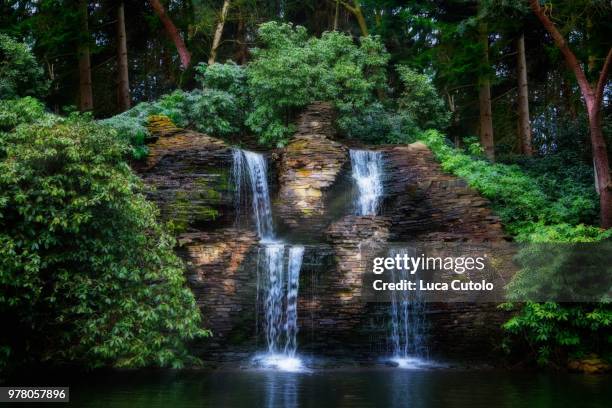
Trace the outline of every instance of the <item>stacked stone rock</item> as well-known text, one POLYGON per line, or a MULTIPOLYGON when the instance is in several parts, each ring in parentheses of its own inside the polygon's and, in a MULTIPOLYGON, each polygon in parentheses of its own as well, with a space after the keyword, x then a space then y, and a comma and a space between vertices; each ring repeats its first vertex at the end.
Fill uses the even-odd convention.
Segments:
MULTIPOLYGON (((301 240, 313 235, 320 244, 307 246, 301 276, 298 312, 300 329, 299 350, 330 356, 348 355, 369 358, 380 358, 381 347, 372 345, 387 337, 387 305, 367 304, 362 298, 365 258, 363 249, 375 250, 387 241, 418 242, 431 248, 440 243, 485 244, 505 261, 511 256, 500 220, 491 212, 488 202, 459 179, 443 172, 427 147, 419 143, 403 146, 387 146, 378 148, 383 152, 385 169, 383 213, 379 216, 356 217, 348 214, 347 198, 351 191, 347 146, 333 139, 333 110, 329 104, 317 103, 307 109, 300 119, 297 132, 281 155, 270 175, 279 175, 270 185, 278 185, 278 194, 273 196, 274 212, 284 226, 301 240), (333 214, 332 206, 343 209, 341 214, 333 214), (313 254, 325 258, 310 262, 313 254)), ((229 174, 232 162, 230 147, 221 141, 195 132, 173 129, 159 133, 157 141, 149 146, 151 154, 139 169, 145 182, 153 188, 149 196, 159 204, 164 218, 182 224, 179 230, 179 252, 187 264, 188 278, 204 317, 204 326, 214 332, 213 340, 204 340, 199 347, 205 358, 239 349, 252 351, 259 311, 255 289, 258 245, 255 233, 233 228, 235 210, 229 174)), ((499 341, 499 324, 507 317, 493 305, 473 303, 437 303, 429 305, 430 343, 433 354, 487 357, 483 352, 494 350, 499 341)), ((500 270, 501 279, 509 279, 513 270, 500 270)))
POLYGON ((332 140, 335 134, 333 123, 333 109, 330 104, 320 102, 311 105, 299 119, 297 132, 281 154, 279 166, 279 189, 278 204, 276 210, 284 224, 294 231, 307 232, 311 233, 316 230, 321 231, 329 221, 329 215, 326 211, 326 204, 327 194, 336 181, 348 158, 348 150, 344 145, 332 140))
POLYGON ((506 238, 499 218, 492 214, 489 202, 472 189, 462 180, 443 172, 430 150, 422 143, 418 142, 405 146, 383 147, 386 179, 385 183, 386 201, 392 220, 392 235, 394 240, 430 239, 438 241, 460 241, 481 242, 502 241, 506 238))
POLYGON ((254 232, 233 229, 234 214, 234 189, 231 183, 232 149, 222 141, 199 133, 181 129, 164 127, 155 122, 157 126, 150 128, 157 140, 148 146, 150 152, 145 163, 138 163, 136 167, 149 189, 148 195, 160 207, 162 218, 172 224, 179 244, 177 250, 187 267, 187 280, 194 293, 203 318, 203 327, 213 330, 214 336, 201 345, 209 352, 226 347, 230 343, 240 343, 254 336, 254 324, 236 325, 245 313, 254 320, 253 300, 256 296, 256 266, 258 238, 254 232))
POLYGON ((205 342, 206 350, 227 349, 228 345, 250 344, 248 340, 255 337, 255 324, 236 324, 237 321, 250 321, 255 318, 254 301, 257 295, 257 251, 258 239, 255 233, 231 228, 225 228, 212 232, 185 233, 179 236, 179 254, 185 261, 187 269, 187 278, 202 314, 202 326, 213 330, 213 337, 205 342))

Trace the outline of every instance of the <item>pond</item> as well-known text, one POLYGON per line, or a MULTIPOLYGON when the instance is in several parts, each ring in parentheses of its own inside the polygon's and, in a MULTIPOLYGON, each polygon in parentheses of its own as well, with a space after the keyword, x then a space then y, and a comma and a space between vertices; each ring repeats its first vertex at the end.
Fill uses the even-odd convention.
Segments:
POLYGON ((293 373, 259 370, 238 370, 165 372, 123 372, 85 377, 70 381, 70 405, 82 407, 148 407, 288 407, 457 407, 610 407, 612 402, 612 377, 552 373, 452 370, 448 369, 408 370, 385 368, 323 370, 307 373, 293 373))

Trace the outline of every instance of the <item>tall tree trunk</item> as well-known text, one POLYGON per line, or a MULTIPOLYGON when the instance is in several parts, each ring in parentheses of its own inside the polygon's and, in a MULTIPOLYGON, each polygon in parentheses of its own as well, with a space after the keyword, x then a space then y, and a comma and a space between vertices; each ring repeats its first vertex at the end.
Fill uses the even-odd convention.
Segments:
POLYGON ((517 61, 518 93, 518 118, 519 140, 522 153, 527 156, 532 156, 532 136, 530 124, 529 110, 528 87, 526 60, 524 34, 521 34, 517 42, 517 61))
POLYGON ((191 59, 191 55, 184 42, 178 30, 172 21, 168 16, 163 6, 159 0, 148 0, 156 14, 164 26, 166 32, 174 43, 180 58, 182 68, 185 69, 190 65, 191 59))
POLYGON ((213 65, 216 59, 217 51, 220 44, 221 39, 224 26, 226 18, 230 5, 230 0, 224 0, 220 17, 219 21, 216 28, 211 49, 210 55, 208 61, 208 65, 213 65))
POLYGON ((128 65, 127 48, 125 22, 124 7, 124 3, 120 1, 117 11, 117 56, 118 78, 117 95, 119 112, 127 111, 131 107, 131 102, 129 84, 128 65))
MULTIPOLYGON (((491 102, 490 81, 488 74, 479 77, 479 100, 480 122, 480 141, 485 151, 486 156, 491 160, 495 160, 491 102)), ((483 48, 482 62, 487 68, 489 64, 488 53, 488 32, 486 23, 480 21, 479 26, 479 38, 483 48)))
POLYGON ((333 31, 337 31, 338 29, 339 8, 339 0, 336 0, 335 7, 334 19, 333 26, 333 31))
POLYGON ((538 0, 529 0, 530 7, 553 39, 557 47, 561 52, 568 66, 574 73, 586 105, 589 121, 590 136, 595 173, 595 182, 600 198, 600 216, 602 228, 612 228, 612 183, 605 139, 603 135, 601 121, 601 108, 603 97, 603 93, 612 61, 612 47, 608 52, 601 70, 596 84, 592 85, 588 82, 587 78, 578 60, 559 31, 540 6, 538 0))
POLYGON ((246 31, 244 17, 241 10, 238 16, 238 21, 237 25, 236 40, 237 48, 234 54, 234 58, 237 63, 241 65, 246 64, 248 57, 248 51, 246 31))
POLYGON ((80 111, 89 111, 93 110, 93 99, 90 54, 89 45, 88 14, 88 0, 80 0, 79 3, 80 25, 80 30, 81 38, 79 42, 78 53, 79 77, 79 107, 80 111))

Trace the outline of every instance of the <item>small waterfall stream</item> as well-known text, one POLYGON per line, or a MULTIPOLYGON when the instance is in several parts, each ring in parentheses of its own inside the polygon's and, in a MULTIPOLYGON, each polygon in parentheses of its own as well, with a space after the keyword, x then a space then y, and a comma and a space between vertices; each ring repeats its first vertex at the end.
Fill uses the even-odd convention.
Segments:
MULTIPOLYGON (((390 359, 402 368, 415 368, 426 365, 425 361, 428 351, 425 341, 425 305, 420 291, 392 291, 390 313, 391 320, 390 341, 393 353, 390 359)), ((410 279, 409 272, 405 269, 394 269, 390 270, 392 283, 410 279)), ((389 250, 389 257, 402 256, 414 256, 414 250, 411 251, 405 248, 389 250)))
POLYGON ((350 154, 352 170, 352 177, 357 187, 358 193, 355 202, 355 214, 360 216, 375 215, 378 213, 383 192, 382 175, 383 175, 382 156, 381 152, 365 150, 350 150, 350 154))
POLYGON ((260 257, 260 268, 258 268, 258 287, 263 288, 264 324, 265 335, 267 346, 267 353, 256 357, 256 363, 265 367, 275 368, 288 371, 301 370, 302 361, 296 357, 298 324, 297 307, 300 271, 304 252, 304 246, 285 244, 277 238, 274 231, 270 197, 267 175, 267 162, 262 154, 234 148, 232 177, 236 184, 237 206, 246 200, 243 195, 246 189, 245 176, 250 188, 252 215, 263 249, 263 257, 260 257))
MULTIPOLYGON (((391 344, 393 354, 390 360, 403 368, 414 368, 425 365, 427 350, 424 339, 425 329, 425 306, 419 292, 399 291, 392 291, 390 308, 389 310, 391 323, 387 341, 391 344)), ((379 215, 383 192, 383 161, 382 152, 363 150, 350 150, 352 176, 358 193, 354 205, 356 215, 363 216, 379 215)), ((400 270, 391 270, 391 281, 396 282, 408 278, 406 269, 400 270)), ((408 254, 408 249, 393 249, 388 252, 390 257, 408 254)))

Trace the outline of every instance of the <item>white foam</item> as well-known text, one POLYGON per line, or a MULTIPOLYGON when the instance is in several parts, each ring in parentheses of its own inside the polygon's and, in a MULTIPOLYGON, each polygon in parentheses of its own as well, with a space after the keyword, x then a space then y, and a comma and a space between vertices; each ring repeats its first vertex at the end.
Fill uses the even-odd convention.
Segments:
POLYGON ((295 356, 290 356, 278 353, 257 354, 253 359, 254 366, 261 368, 287 372, 303 372, 308 371, 299 357, 295 356))

